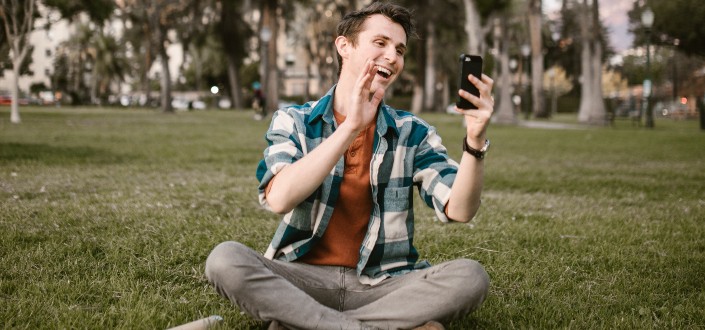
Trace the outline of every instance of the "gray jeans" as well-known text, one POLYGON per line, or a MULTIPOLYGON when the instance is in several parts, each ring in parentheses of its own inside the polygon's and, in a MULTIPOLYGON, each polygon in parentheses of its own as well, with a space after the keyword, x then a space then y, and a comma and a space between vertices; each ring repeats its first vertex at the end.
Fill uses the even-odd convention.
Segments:
POLYGON ((300 329, 407 329, 421 325, 430 320, 446 321, 466 315, 481 305, 488 291, 489 278, 483 267, 476 261, 465 259, 457 259, 403 275, 389 278, 374 286, 360 284, 354 269, 335 266, 318 266, 295 262, 286 262, 268 259, 244 245, 236 242, 225 242, 218 245, 211 253, 206 262, 206 275, 219 294, 227 298, 242 310, 258 320, 269 321, 276 320, 289 328, 300 329))

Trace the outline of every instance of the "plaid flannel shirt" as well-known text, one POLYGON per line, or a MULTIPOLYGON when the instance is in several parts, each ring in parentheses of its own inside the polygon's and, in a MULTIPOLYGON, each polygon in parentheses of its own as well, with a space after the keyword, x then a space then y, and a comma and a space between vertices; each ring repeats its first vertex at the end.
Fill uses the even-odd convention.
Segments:
MULTIPOLYGON (((370 166, 370 178, 373 206, 366 235, 360 248, 360 256, 356 271, 361 282, 373 285, 387 277, 406 273, 416 269, 431 266, 427 261, 418 262, 418 251, 413 247, 414 224, 413 203, 413 186, 418 187, 421 198, 428 206, 434 208, 437 216, 442 222, 449 222, 444 210, 459 165, 449 157, 434 128, 413 114, 393 109, 382 102, 379 109, 373 146, 373 154, 370 166)), ((259 181, 259 202, 269 210, 264 191, 270 180, 285 167, 303 157, 320 144, 335 131, 337 125, 334 118, 333 105, 334 86, 327 94, 317 101, 281 109, 275 113, 265 137, 269 145, 265 150, 257 169, 257 177, 259 181)), ((333 213, 344 171, 344 159, 342 156, 318 189, 291 211, 284 216, 264 256, 270 259, 293 261, 307 253, 322 236, 333 213)))

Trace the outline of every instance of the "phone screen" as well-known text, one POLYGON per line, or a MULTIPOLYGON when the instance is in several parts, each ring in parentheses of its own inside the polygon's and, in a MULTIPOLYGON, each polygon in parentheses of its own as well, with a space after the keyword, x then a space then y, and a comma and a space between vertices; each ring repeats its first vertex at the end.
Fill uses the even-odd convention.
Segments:
MULTIPOLYGON (((460 57, 460 82, 459 84, 460 88, 474 95, 479 97, 479 91, 467 78, 469 74, 472 74, 481 80, 483 60, 481 56, 475 55, 470 55, 462 54, 460 57)), ((456 106, 460 109, 477 109, 476 106, 463 98, 459 97, 456 106)))

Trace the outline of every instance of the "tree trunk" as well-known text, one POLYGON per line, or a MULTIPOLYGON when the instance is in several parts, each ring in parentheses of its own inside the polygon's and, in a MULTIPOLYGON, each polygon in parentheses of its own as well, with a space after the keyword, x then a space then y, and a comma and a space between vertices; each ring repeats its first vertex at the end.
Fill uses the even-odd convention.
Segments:
POLYGON ((413 86, 413 90, 411 106, 410 112, 417 114, 421 112, 423 107, 423 87, 420 83, 419 81, 414 81, 413 86))
MULTIPOLYGON (((411 109, 409 110, 413 113, 417 114, 422 112, 424 104, 424 87, 423 83, 425 80, 425 70, 418 69, 415 74, 413 83, 411 109)), ((416 52, 416 62, 418 68, 425 68, 426 59, 426 47, 419 47, 418 52, 416 52)), ((424 29, 419 29, 420 36, 419 37, 420 40, 424 40, 426 38, 424 29)))
POLYGON ((465 12, 465 24, 464 28, 468 38, 468 54, 481 55, 481 51, 483 42, 483 37, 481 25, 480 26, 481 20, 480 15, 475 4, 474 0, 463 0, 465 12))
POLYGON ((171 105, 171 77, 169 67, 169 58, 167 54, 165 46, 160 45, 160 58, 162 66, 161 85, 161 104, 162 112, 167 113, 172 113, 175 111, 171 105))
POLYGON ((435 111, 436 105, 435 106, 436 98, 435 100, 436 91, 435 87, 436 83, 435 52, 435 32, 434 23, 429 21, 426 28, 427 36, 424 45, 426 48, 426 62, 424 66, 425 73, 424 90, 424 102, 423 111, 435 111))
POLYGON ((9 6, 4 0, 2 3, 2 11, 3 17, 2 21, 5 34, 5 42, 9 45, 12 56, 13 71, 14 75, 11 88, 12 97, 11 106, 11 123, 16 124, 22 123, 19 112, 19 81, 21 66, 31 47, 28 42, 23 42, 33 30, 35 0, 26 0, 21 2, 12 2, 9 6), (18 15, 22 8, 23 15, 18 15))
POLYGON ((597 39, 593 40, 594 51, 592 55, 591 64, 592 77, 591 100, 592 105, 589 110, 590 114, 589 118, 587 122, 592 125, 604 125, 605 123, 606 110, 604 100, 602 88, 602 46, 597 39))
POLYGON ((544 94, 543 81, 544 67, 542 37, 541 29, 542 23, 541 0, 531 0, 529 3, 529 21, 532 65, 531 75, 532 79, 532 105, 534 116, 538 118, 544 118, 548 117, 548 111, 546 111, 544 94))
POLYGON ((11 95, 12 99, 11 104, 11 116, 10 120, 12 124, 17 124, 21 123, 21 120, 19 110, 19 87, 18 85, 19 81, 20 69, 22 61, 22 58, 13 58, 13 74, 11 90, 11 95))
POLYGON ((445 107, 449 105, 451 101, 450 98, 451 91, 450 90, 450 85, 449 78, 447 75, 443 74, 443 76, 441 80, 442 81, 442 85, 441 98, 442 111, 445 111, 445 107))
POLYGON ((593 80, 594 78, 591 42, 590 25, 591 21, 590 16, 590 12, 587 0, 583 0, 583 15, 580 15, 580 36, 582 40, 581 45, 582 49, 580 53, 580 69, 581 73, 580 86, 580 106, 578 110, 578 121, 582 123, 590 123, 592 109, 595 105, 593 101, 595 100, 594 91, 595 84, 593 80))
POLYGON ((592 87, 592 100, 593 104, 590 110, 590 117, 587 123, 594 125, 605 125, 606 108, 605 107, 602 86, 602 59, 603 51, 599 36, 599 29, 600 25, 599 18, 599 3, 597 0, 593 0, 592 13, 592 18, 591 39, 593 52, 591 64, 593 76, 592 87))
POLYGON ((240 89, 240 82, 238 70, 235 59, 231 56, 227 56, 228 62, 228 78, 230 86, 230 93, 231 97, 232 105, 234 109, 239 109, 243 108, 242 95, 240 89))
POLYGON ((96 105, 100 105, 100 101, 98 97, 99 84, 101 79, 95 71, 95 66, 94 64, 92 75, 92 81, 93 79, 90 89, 90 94, 91 104, 96 105))
POLYGON ((271 33, 271 37, 266 46, 266 51, 264 55, 266 58, 266 65, 264 69, 263 89, 265 93, 265 107, 263 107, 264 115, 267 115, 268 109, 277 110, 279 99, 278 77, 277 56, 277 43, 279 26, 277 16, 277 9, 278 7, 277 0, 267 0, 263 3, 262 26, 268 28, 271 33))
POLYGON ((507 18, 503 17, 500 24, 501 28, 501 42, 499 46, 499 58, 500 70, 498 82, 499 87, 499 103, 497 108, 497 112, 494 118, 495 122, 503 124, 516 124, 517 120, 514 112, 513 105, 511 101, 511 74, 509 66, 509 52, 508 54, 509 36, 507 26, 507 18))

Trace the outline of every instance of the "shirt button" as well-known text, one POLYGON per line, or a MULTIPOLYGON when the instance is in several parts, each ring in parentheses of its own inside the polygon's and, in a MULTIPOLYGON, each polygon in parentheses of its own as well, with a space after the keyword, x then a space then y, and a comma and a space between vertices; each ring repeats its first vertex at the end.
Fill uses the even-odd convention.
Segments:
POLYGON ((350 154, 352 155, 350 156, 354 156, 352 157, 356 156, 356 152, 354 151, 353 150, 350 154))

